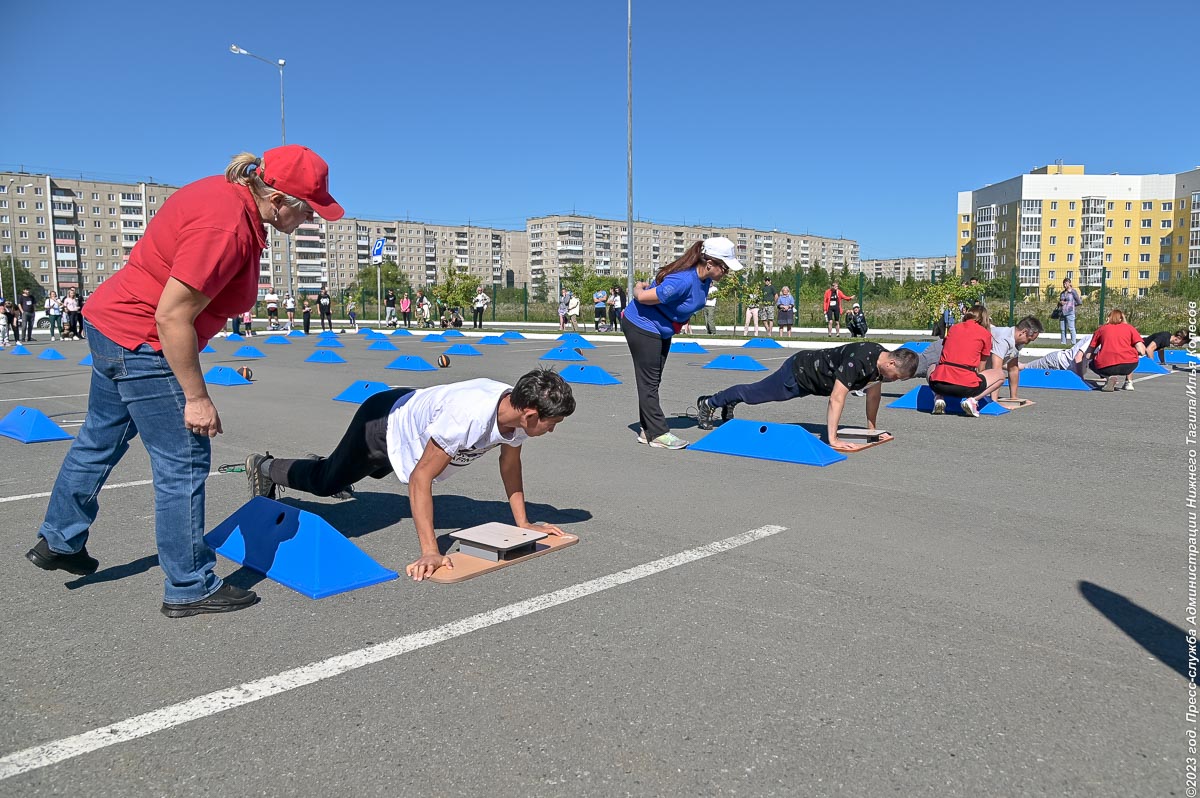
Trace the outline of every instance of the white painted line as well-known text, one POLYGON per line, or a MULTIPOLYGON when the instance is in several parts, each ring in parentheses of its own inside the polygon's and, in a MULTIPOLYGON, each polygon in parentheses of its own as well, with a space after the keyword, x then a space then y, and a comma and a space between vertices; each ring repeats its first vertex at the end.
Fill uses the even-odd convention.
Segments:
POLYGON ((429 629, 211 693, 80 734, 12 753, 0 759, 0 780, 55 764, 113 745, 129 741, 343 674, 357 669, 579 599, 735 548, 786 531, 786 527, 770 525, 628 569, 429 629))
POLYGON ((89 393, 82 393, 84 394, 45 396, 36 396, 12 399, 0 399, 0 402, 14 402, 35 401, 48 399, 67 398, 77 398, 88 397, 89 393))
MULTIPOLYGON (((24 500, 40 498, 46 498, 51 496, 51 492, 41 492, 28 494, 5 497, 0 497, 0 504, 24 500)), ((122 483, 107 484, 102 487, 103 490, 143 486, 153 484, 153 480, 139 480, 122 483)), ((209 472, 210 477, 218 474, 220 472, 209 472)))

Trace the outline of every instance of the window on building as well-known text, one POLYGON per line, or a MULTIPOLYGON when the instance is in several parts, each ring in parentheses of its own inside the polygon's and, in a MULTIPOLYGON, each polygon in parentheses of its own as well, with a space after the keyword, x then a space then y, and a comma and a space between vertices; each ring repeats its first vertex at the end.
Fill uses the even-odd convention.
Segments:
POLYGON ((1047 257, 1047 261, 1052 263, 1056 261, 1056 254, 1054 253, 1049 253, 1047 257))
POLYGON ((1067 237, 1067 245, 1070 246, 1075 244, 1075 238, 1073 235, 1067 237))
POLYGON ((1170 212, 1173 208, 1173 202, 1170 201, 1166 201, 1161 203, 1161 210, 1165 212, 1170 212))
POLYGON ((1068 220, 1068 227, 1073 228, 1076 226, 1076 220, 1075 218, 1071 218, 1069 219, 1068 220))
POLYGON ((1147 263, 1151 261, 1151 257, 1150 253, 1141 253, 1139 256, 1139 262, 1147 263))
POLYGON ((1057 226, 1057 219, 1053 218, 1052 217, 1049 221, 1049 227, 1052 228, 1056 228, 1057 226))
POLYGON ((1142 211, 1153 211, 1153 201, 1142 201, 1142 211))
POLYGON ((1172 225, 1172 219, 1162 219, 1160 225, 1161 229, 1171 229, 1172 225))
POLYGON ((1056 245, 1056 236, 1049 236, 1049 245, 1054 246, 1052 245, 1056 245))
POLYGON ((1073 262, 1074 260, 1074 253, 1068 253, 1067 256, 1067 262, 1073 262))
POLYGON ((1122 257, 1122 262, 1129 262, 1130 260, 1130 255, 1129 253, 1125 253, 1122 257))
POLYGON ((1057 201, 1051 201, 1050 204, 1050 210, 1055 211, 1053 210, 1057 210, 1058 205, 1057 201))

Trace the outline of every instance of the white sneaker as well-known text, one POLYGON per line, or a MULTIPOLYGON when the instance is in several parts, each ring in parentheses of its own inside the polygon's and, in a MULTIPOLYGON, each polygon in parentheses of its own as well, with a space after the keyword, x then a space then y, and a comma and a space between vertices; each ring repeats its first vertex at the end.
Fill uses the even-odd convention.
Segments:
POLYGON ((637 443, 642 444, 647 444, 648 442, 645 436, 644 431, 639 431, 637 438, 637 443))
POLYGON ((944 415, 945 413, 946 404, 945 399, 939 396, 935 399, 932 411, 932 415, 944 415))
POLYGON ((689 442, 682 439, 669 432, 668 432, 649 441, 649 447, 673 450, 677 450, 685 448, 689 445, 689 442))
POLYGON ((1131 391, 1135 390, 1133 381, 1129 380, 1124 383, 1123 390, 1127 391, 1131 391))
POLYGON ((977 418, 980 417, 977 400, 973 397, 963 398, 960 404, 963 414, 968 416, 977 418))

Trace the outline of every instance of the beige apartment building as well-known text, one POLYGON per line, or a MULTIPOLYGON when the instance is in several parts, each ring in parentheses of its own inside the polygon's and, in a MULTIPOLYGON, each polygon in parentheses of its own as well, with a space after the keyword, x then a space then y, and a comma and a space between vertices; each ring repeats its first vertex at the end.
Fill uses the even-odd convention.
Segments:
MULTIPOLYGON (((735 242, 739 258, 746 266, 772 272, 798 263, 805 270, 818 263, 825 269, 839 270, 844 265, 854 270, 858 268, 859 246, 856 240, 737 227, 671 225, 635 220, 633 242, 634 271, 649 273, 679 257, 696 240, 723 235, 735 242)), ((550 215, 528 218, 527 223, 530 280, 535 284, 543 280, 554 287, 570 264, 581 263, 594 267, 598 274, 624 278, 628 254, 626 221, 575 215, 550 215)))
POLYGON ((936 277, 940 278, 944 274, 956 272, 957 266, 956 255, 945 255, 927 258, 907 257, 861 260, 859 271, 871 280, 891 278, 900 281, 906 280, 911 273, 913 279, 920 281, 928 281, 936 277))
POLYGON ((1102 277, 1109 289, 1140 297, 1157 283, 1168 283, 1200 272, 1200 168, 1174 174, 1123 175, 1088 175, 1083 165, 1054 164, 977 190, 958 193, 957 229, 961 272, 987 280, 1017 270, 1019 284, 1029 293, 1059 286, 1068 277, 1080 288, 1098 288, 1102 277))

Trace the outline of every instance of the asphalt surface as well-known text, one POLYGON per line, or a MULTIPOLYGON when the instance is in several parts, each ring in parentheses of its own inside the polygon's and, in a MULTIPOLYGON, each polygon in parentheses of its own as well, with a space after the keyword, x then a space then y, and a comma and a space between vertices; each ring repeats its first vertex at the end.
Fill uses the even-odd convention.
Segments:
MULTIPOLYGON (((89 579, 40 571, 23 559, 46 509, 48 491, 69 444, 0 442, 0 507, 6 520, 0 542, 0 758, 200 696, 586 582, 768 525, 787 527, 770 537, 257 701, 0 780, 0 795, 182 795, 695 796, 699 795, 1112 796, 1182 795, 1187 663, 1181 629, 1186 602, 1186 373, 1142 380, 1135 391, 1112 394, 1027 390, 1038 405, 997 418, 967 419, 883 408, 879 422, 898 438, 826 469, 637 445, 633 373, 624 343, 615 337, 584 354, 624 384, 575 387, 579 410, 550 436, 526 443, 523 459, 532 518, 559 523, 582 539, 579 545, 457 585, 416 584, 402 579, 316 601, 221 559, 217 571, 263 596, 258 607, 232 614, 169 621, 159 613, 162 578, 155 555, 151 485, 105 490, 89 547, 102 569, 89 579)), ((358 378, 416 387, 482 376, 513 381, 551 347, 550 339, 519 341, 425 374, 383 369, 400 353, 435 359, 446 346, 393 337, 399 352, 367 351, 363 337, 346 335, 341 365, 307 364, 313 338, 278 347, 251 340, 268 358, 237 362, 234 343, 217 340, 203 365, 250 365, 252 386, 211 388, 226 430, 214 443, 214 467, 265 449, 284 457, 331 450, 357 406, 330 399, 358 378)), ((319 512, 381 564, 399 571, 418 554, 405 489, 390 479, 360 483, 350 502, 288 495, 282 501, 319 512)), ((77 366, 86 344, 62 342, 63 362, 0 354, 0 414, 20 404, 38 408, 73 432, 85 414, 89 368, 77 366)), ((438 532, 510 518, 492 453, 435 491, 438 532)), ((697 396, 756 376, 699 368, 710 356, 673 353, 667 363, 662 404, 680 436, 704 436, 687 415, 697 396)), ((738 410, 740 418, 821 425, 826 403, 813 398, 738 410)), ((207 483, 209 529, 247 500, 244 474, 218 474, 207 483)), ((149 459, 136 441, 109 482, 149 480, 149 459)), ((712 354, 750 354, 773 369, 790 351, 713 348, 712 354)), ((863 424, 863 400, 850 399, 844 423, 863 424)), ((897 396, 917 382, 884 387, 897 396)))

